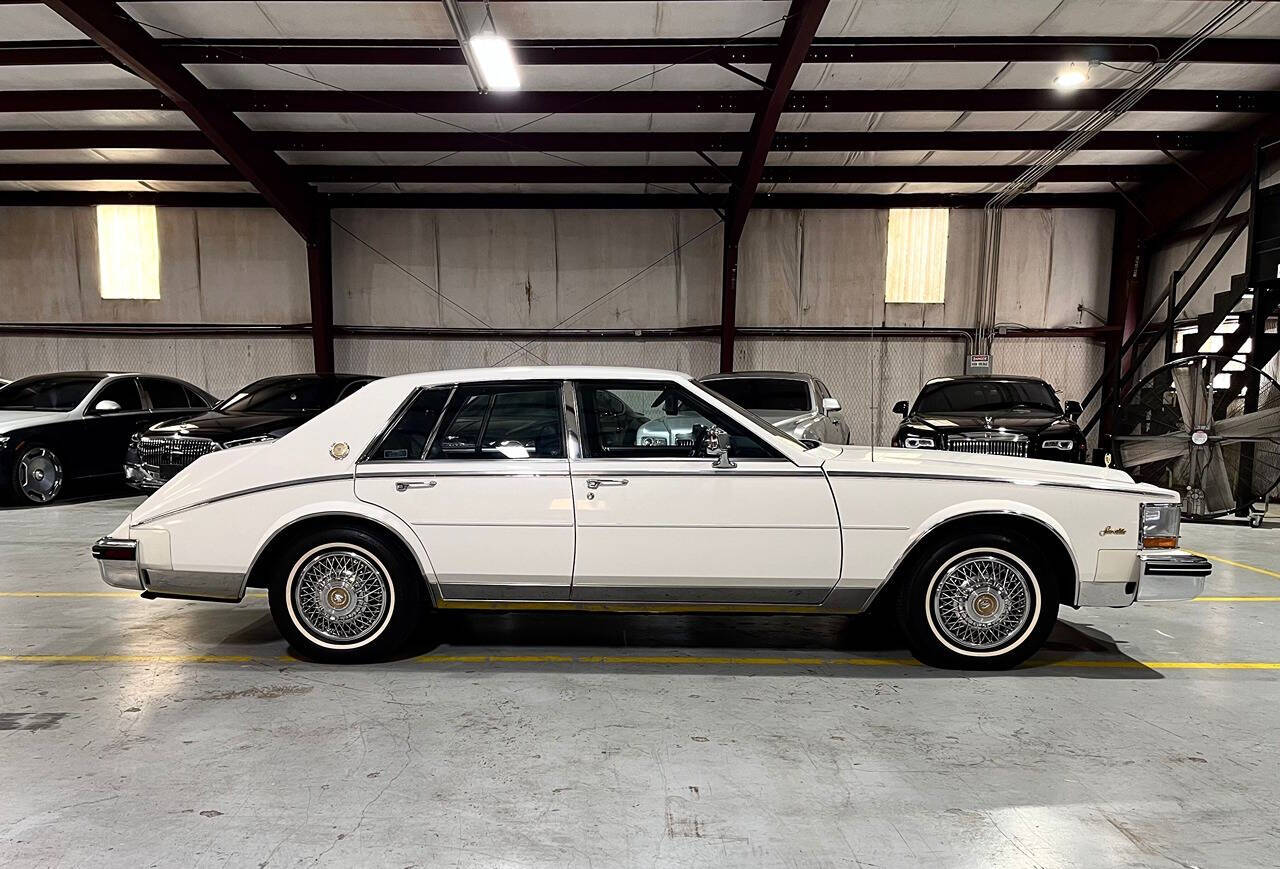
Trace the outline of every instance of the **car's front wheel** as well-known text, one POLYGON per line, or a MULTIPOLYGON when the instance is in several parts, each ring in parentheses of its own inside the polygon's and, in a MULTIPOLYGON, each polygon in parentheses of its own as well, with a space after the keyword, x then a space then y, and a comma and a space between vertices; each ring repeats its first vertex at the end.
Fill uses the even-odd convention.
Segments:
POLYGON ((412 561, 376 537, 357 529, 333 529, 306 534, 286 547, 274 565, 275 575, 269 587, 270 608, 278 628, 295 650, 307 658, 337 663, 354 663, 384 658, 403 645, 421 612, 423 583, 412 561))
POLYGON ((55 500, 61 492, 65 480, 63 466, 55 451, 43 446, 33 445, 24 450, 17 458, 13 467, 11 486, 14 496, 22 503, 38 505, 47 504, 55 500))
POLYGON ((945 668, 995 670, 1016 666, 1040 649, 1056 621, 1058 605, 1052 565, 1028 540, 1013 534, 983 533, 952 540, 918 562, 900 594, 898 615, 913 654, 925 663, 945 668))

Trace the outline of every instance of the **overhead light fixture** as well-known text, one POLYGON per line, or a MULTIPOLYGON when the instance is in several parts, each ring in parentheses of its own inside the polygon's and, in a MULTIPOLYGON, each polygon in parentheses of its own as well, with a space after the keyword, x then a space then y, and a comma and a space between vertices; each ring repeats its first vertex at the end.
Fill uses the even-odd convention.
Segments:
POLYGON ((479 32, 472 36, 458 0, 443 0, 446 15, 454 32, 464 59, 480 94, 492 91, 512 91, 520 89, 520 78, 514 53, 508 40, 498 34, 487 0, 485 4, 485 16, 479 32))
POLYGON ((521 84, 518 69, 513 51, 508 40, 494 32, 482 32, 471 37, 469 43, 487 91, 512 91, 520 89, 521 84))
POLYGON ((1089 80, 1092 63, 1085 66, 1075 63, 1071 63, 1059 72, 1053 80, 1054 86, 1061 90, 1075 90, 1085 85, 1089 80))

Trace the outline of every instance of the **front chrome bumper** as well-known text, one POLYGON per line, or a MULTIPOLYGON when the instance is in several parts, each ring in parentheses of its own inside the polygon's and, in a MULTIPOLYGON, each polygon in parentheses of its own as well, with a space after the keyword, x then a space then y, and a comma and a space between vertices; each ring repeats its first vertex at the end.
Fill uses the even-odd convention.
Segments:
POLYGON ((153 491, 163 486, 166 481, 156 472, 139 462, 127 462, 124 466, 124 474, 127 485, 135 489, 145 491, 153 491))
POLYGON ((1136 601, 1176 601, 1193 599, 1203 593, 1206 581, 1212 570, 1211 563, 1204 557, 1183 552, 1162 553, 1156 552, 1141 552, 1139 556, 1141 571, 1136 601))
POLYGON ((126 540, 103 537, 92 546, 93 558, 98 561, 103 581, 110 586, 139 591, 145 589, 137 556, 138 543, 134 540, 126 540))

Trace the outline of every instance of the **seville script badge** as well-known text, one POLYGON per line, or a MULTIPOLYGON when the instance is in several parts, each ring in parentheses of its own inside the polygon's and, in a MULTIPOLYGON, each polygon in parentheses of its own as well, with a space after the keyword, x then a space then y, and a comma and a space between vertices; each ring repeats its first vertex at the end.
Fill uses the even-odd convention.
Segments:
POLYGON ((349 454, 349 445, 344 442, 339 442, 332 445, 329 452, 332 458, 336 460, 341 460, 346 458, 349 454))

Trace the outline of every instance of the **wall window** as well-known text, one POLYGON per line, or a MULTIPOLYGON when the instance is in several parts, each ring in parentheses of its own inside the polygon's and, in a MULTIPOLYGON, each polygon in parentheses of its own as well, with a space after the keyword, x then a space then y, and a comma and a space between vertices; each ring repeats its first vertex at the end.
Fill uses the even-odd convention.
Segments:
POLYGON ((945 299, 945 284, 949 220, 949 212, 945 209, 891 209, 889 215, 886 268, 885 302, 890 303, 911 303, 942 304, 945 299))
POLYGON ((158 231, 155 206, 113 205, 98 205, 96 209, 99 263, 99 286, 101 299, 160 299, 158 231))

